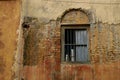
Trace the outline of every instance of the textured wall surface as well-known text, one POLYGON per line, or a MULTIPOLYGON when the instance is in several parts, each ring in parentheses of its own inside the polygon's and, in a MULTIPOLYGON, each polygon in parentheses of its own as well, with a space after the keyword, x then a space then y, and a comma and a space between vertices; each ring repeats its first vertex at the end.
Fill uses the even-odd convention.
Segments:
MULTIPOLYGON (((20 77, 22 77, 22 80, 115 80, 120 80, 120 75, 119 77, 120 71, 120 27, 120 1, 118 0, 82 0, 23 0, 23 8, 22 8, 24 20, 25 24, 29 25, 29 27, 25 26, 23 26, 23 35, 25 36, 22 36, 22 31, 20 27, 20 2, 19 0, 11 1, 13 0, 9 1, 0 1, 0 80, 19 80, 20 77), (90 22, 90 29, 89 50, 90 60, 91 60, 89 64, 79 64, 61 63, 61 31, 60 18, 63 17, 65 11, 69 11, 69 9, 79 9, 77 8, 83 9, 81 10, 85 11, 89 18, 90 22), (23 46, 23 41, 22 37, 24 37, 24 53, 22 56, 23 50, 22 51, 23 46), (21 58, 23 55, 23 69, 21 64, 22 63, 22 59, 21 58)), ((68 17, 68 20, 72 18, 69 18, 70 14, 68 17)))
POLYGON ((72 8, 79 8, 86 9, 92 11, 95 17, 96 21, 102 21, 104 23, 120 23, 120 19, 119 15, 120 9, 120 0, 83 0, 85 1, 81 0, 33 0, 35 1, 31 0, 23 0, 23 2, 24 10, 23 8, 24 14, 25 16, 34 17, 41 18, 47 21, 48 19, 48 21, 52 19, 56 19, 57 17, 61 16, 61 15, 64 11, 69 9, 72 8))
POLYGON ((120 30, 120 1, 118 0, 65 0, 24 0, 23 3, 23 14, 25 17, 25 23, 29 25, 30 27, 24 29, 24 36, 25 40, 24 51, 24 59, 23 76, 22 76, 24 80, 115 80, 120 80, 120 75, 119 77, 120 71, 120 30), (61 63, 61 25, 60 20, 62 17, 64 23, 65 22, 78 22, 83 23, 88 21, 88 19, 80 20, 76 17, 69 17, 72 15, 76 15, 74 14, 70 14, 66 16, 62 16, 71 9, 78 9, 78 8, 82 9, 87 14, 90 21, 89 38, 89 49, 90 63, 88 64, 81 64, 61 63), (65 20, 63 19, 67 20, 69 21, 64 21, 65 20))
MULTIPOLYGON (((120 78, 119 73, 120 75, 120 37, 119 39, 120 34, 119 27, 120 29, 120 24, 110 24, 99 22, 92 23, 91 22, 89 32, 90 30, 89 37, 89 49, 90 63, 88 64, 79 64, 81 63, 75 64, 64 62, 63 64, 61 61, 61 25, 60 20, 52 20, 48 22, 50 23, 46 23, 46 21, 41 21, 44 19, 30 17, 26 17, 25 19, 25 23, 29 25, 30 27, 24 29, 25 46, 24 49, 24 61, 23 76, 22 76, 24 80, 115 80, 113 79, 119 80, 120 78)), ((80 25, 80 23, 87 23, 88 21, 89 20, 85 17, 84 18, 84 20, 80 19, 77 17, 70 17, 77 14, 73 14, 71 13, 65 16, 62 16, 62 21, 61 22, 66 23, 70 22, 75 24, 77 21, 80 25)), ((88 15, 90 19, 90 22, 94 21, 90 15, 88 15)), ((65 10, 67 11, 64 13, 67 14, 66 12, 69 12, 69 10, 65 10)), ((72 9, 74 13, 74 11, 76 10, 72 9)), ((84 16, 86 15, 82 14, 82 16, 84 16)))
MULTIPOLYGON (((17 39, 18 37, 17 30, 20 24, 20 2, 19 0, 11 1, 2 1, 4 0, 0 1, 0 80, 14 80, 14 71, 12 69, 13 65, 15 61, 15 55, 17 48, 17 39)), ((14 70, 16 70, 15 67, 14 70)))

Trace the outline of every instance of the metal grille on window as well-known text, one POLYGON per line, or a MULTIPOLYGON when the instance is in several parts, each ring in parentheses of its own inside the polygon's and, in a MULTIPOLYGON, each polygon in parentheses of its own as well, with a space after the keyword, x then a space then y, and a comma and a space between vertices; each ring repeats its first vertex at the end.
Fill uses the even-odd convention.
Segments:
POLYGON ((65 29, 65 43, 64 47, 65 51, 64 49, 65 53, 64 55, 65 57, 65 61, 74 62, 88 62, 89 61, 88 54, 88 44, 87 46, 88 42, 87 31, 86 29, 65 29))

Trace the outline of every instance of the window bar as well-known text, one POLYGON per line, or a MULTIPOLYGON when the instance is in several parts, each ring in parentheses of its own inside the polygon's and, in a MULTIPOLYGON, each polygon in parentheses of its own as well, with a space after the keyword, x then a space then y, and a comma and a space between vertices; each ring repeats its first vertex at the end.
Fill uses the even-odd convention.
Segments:
MULTIPOLYGON (((70 31, 71 30, 67 29, 68 33, 68 40, 69 42, 67 43, 70 44, 71 40, 70 37, 71 39, 70 35, 70 31)), ((68 56, 70 62, 70 50, 71 46, 69 45, 68 44, 68 56)))
POLYGON ((67 29, 68 40, 68 44, 70 44, 70 31, 67 29))
MULTIPOLYGON (((69 40, 69 44, 71 44, 71 40, 70 29, 66 29, 68 30, 69 39, 67 40, 69 40)), ((71 62, 70 53, 71 45, 69 45, 69 56, 71 62)))
POLYGON ((75 30, 73 30, 73 44, 76 44, 75 41, 76 40, 75 35, 75 30))
POLYGON ((67 34, 67 44, 69 44, 69 32, 70 31, 66 30, 67 34))
POLYGON ((71 44, 73 44, 73 30, 71 28, 71 44))
MULTIPOLYGON (((69 61, 69 46, 65 45, 64 44, 65 48, 65 61, 69 61)), ((69 42, 69 33, 67 29, 65 29, 65 44, 68 44, 69 42)))
POLYGON ((71 30, 69 28, 68 32, 69 30, 69 42, 70 40, 69 44, 71 44, 71 30))

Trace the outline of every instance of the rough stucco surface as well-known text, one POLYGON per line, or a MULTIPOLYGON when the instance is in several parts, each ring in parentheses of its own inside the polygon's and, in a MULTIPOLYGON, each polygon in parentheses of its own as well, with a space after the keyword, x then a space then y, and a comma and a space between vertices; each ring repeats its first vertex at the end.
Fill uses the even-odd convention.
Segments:
POLYGON ((15 61, 14 57, 16 52, 17 46, 17 39, 18 37, 17 30, 20 24, 20 1, 18 0, 14 1, 0 1, 0 80, 13 80, 14 76, 14 70, 13 72, 12 67, 15 61))
POLYGON ((24 30, 24 37, 25 41, 24 50, 24 55, 22 55, 23 51, 22 50, 23 45, 22 38, 22 31, 19 27, 20 23, 20 2, 17 0, 15 1, 0 1, 0 80, 19 80, 19 77, 22 77, 22 80, 115 80, 113 79, 118 80, 120 79, 119 73, 120 75, 120 37, 119 39, 120 33, 119 29, 120 27, 120 17, 119 11, 120 13, 120 1, 118 0, 100 0, 102 1, 95 0, 89 1, 91 0, 84 0, 84 2, 80 2, 83 0, 65 0, 67 1, 61 0, 24 0, 23 3, 23 15, 25 16, 29 16, 28 20, 24 21, 28 21, 30 28, 24 30), (61 63, 60 58, 61 60, 61 46, 60 39, 61 33, 60 29, 61 29, 59 20, 55 20, 62 15, 64 11, 68 10, 71 8, 80 8, 87 11, 91 13, 92 15, 93 20, 90 26, 90 46, 89 50, 91 62, 90 64, 75 64, 61 63), (24 56, 24 66, 22 69, 22 64, 21 66, 22 61, 21 56, 24 56), (19 35, 17 33, 18 27, 21 30, 18 31, 19 35), (21 70, 20 72, 18 71, 21 70), (23 73, 22 75, 20 74, 23 73))
POLYGON ((120 23, 120 19, 119 15, 120 9, 120 0, 83 0, 85 1, 81 0, 23 0, 23 3, 24 9, 23 9, 25 17, 26 16, 33 17, 42 18, 47 21, 48 20, 53 19, 57 19, 57 17, 60 17, 63 12, 68 9, 73 8, 80 8, 90 10, 94 14, 96 22, 97 21, 102 21, 104 23, 108 23, 113 24, 111 23, 115 24, 120 23))
POLYGON ((23 13, 26 18, 24 21, 29 25, 30 25, 30 28, 26 29, 24 33, 25 38, 24 57, 24 61, 25 63, 23 69, 23 74, 22 78, 25 80, 115 80, 113 79, 119 80, 120 78, 119 73, 120 75, 120 37, 119 39, 120 33, 119 29, 120 27, 120 1, 118 0, 83 0, 33 0, 24 0, 23 3, 23 13), (61 24, 59 19, 63 19, 62 23, 63 22, 76 22, 78 19, 78 22, 82 23, 89 21, 88 20, 84 20, 80 19, 84 22, 82 22, 76 17, 70 13, 69 15, 63 16, 65 12, 69 12, 70 9, 78 9, 83 10, 87 14, 90 21, 89 38, 89 49, 90 63, 88 64, 79 64, 61 63, 61 24), (68 20, 69 21, 64 21, 64 20, 68 20))
MULTIPOLYGON (((99 22, 93 23, 90 25, 89 34, 89 49, 90 63, 88 64, 76 64, 66 63, 68 62, 61 63, 61 37, 61 30, 60 21, 58 20, 52 20, 48 23, 45 23, 46 21, 43 23, 42 19, 30 17, 26 17, 25 22, 30 25, 30 27, 24 30, 25 42, 24 62, 25 62, 23 69, 23 74, 22 78, 26 80, 115 80, 113 79, 119 80, 120 78, 119 73, 120 75, 120 37, 119 39, 120 32, 119 30, 120 24, 110 24, 99 22)), ((88 19, 87 18, 83 18, 86 19, 82 22, 80 21, 82 20, 77 18, 79 17, 73 18, 74 17, 72 16, 76 14, 70 13, 69 15, 63 16, 63 17, 61 22, 65 23, 66 22, 74 23, 78 22, 79 24, 81 23, 87 23, 88 21, 88 19)), ((69 10, 66 11, 69 12, 69 10)), ((73 11, 74 13, 74 8, 73 11)), ((84 16, 86 15, 81 15, 84 16)))

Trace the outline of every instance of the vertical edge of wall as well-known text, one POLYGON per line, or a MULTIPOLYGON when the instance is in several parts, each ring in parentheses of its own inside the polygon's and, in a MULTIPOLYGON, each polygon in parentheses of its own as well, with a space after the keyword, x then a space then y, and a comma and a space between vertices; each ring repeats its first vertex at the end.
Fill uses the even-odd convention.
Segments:
POLYGON ((22 73, 22 69, 23 63, 22 64, 23 60, 23 52, 24 42, 23 35, 22 24, 23 20, 22 9, 22 0, 17 0, 17 1, 19 5, 18 4, 19 9, 18 7, 19 11, 19 23, 18 28, 16 32, 17 36, 16 41, 17 44, 14 57, 14 62, 12 68, 13 73, 12 78, 14 80, 21 80, 22 73))

